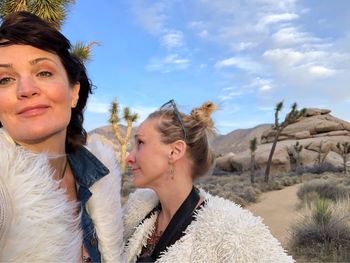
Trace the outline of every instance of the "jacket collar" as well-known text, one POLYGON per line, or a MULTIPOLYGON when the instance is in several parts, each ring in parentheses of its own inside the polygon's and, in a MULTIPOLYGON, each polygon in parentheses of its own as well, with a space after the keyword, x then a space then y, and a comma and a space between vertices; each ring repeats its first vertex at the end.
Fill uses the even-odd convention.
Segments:
POLYGON ((76 180, 79 185, 84 187, 89 188, 97 181, 109 173, 108 168, 104 165, 89 151, 85 147, 81 146, 76 152, 68 155, 68 160, 76 180))

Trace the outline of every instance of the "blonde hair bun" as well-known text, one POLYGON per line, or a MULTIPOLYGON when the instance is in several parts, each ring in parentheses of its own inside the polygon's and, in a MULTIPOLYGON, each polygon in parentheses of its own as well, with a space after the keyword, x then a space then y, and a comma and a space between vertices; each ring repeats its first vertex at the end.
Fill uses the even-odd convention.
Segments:
POLYGON ((199 122, 203 123, 207 128, 213 128, 214 124, 211 118, 211 114, 218 108, 216 104, 211 101, 208 101, 204 103, 203 102, 202 106, 193 109, 190 114, 192 118, 199 122))

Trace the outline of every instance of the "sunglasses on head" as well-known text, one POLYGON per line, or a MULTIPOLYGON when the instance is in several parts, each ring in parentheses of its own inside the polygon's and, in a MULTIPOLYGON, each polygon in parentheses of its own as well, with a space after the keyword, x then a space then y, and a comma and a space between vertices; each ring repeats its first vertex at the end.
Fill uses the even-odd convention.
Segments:
POLYGON ((184 140, 186 143, 187 139, 187 132, 185 128, 184 123, 179 111, 178 110, 177 106, 174 100, 172 98, 171 100, 163 104, 160 108, 160 110, 170 108, 172 109, 175 115, 175 116, 179 122, 183 131, 184 135, 184 140))

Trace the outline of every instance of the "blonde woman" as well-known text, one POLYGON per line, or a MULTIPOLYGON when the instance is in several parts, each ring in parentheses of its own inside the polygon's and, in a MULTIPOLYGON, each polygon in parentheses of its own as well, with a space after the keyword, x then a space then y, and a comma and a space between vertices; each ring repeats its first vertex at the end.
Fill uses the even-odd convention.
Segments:
POLYGON ((194 187, 193 180, 207 172, 213 163, 214 155, 209 147, 207 134, 214 128, 211 114, 216 108, 215 104, 211 102, 204 103, 201 107, 192 110, 191 114, 186 115, 178 111, 175 101, 171 100, 149 116, 139 127, 135 136, 135 147, 127 159, 132 169, 134 185, 139 188, 149 188, 138 190, 130 196, 124 208, 124 220, 126 247, 125 252, 127 262, 208 262, 212 263, 227 262, 293 262, 292 257, 288 256, 279 243, 271 234, 267 227, 262 223, 260 218, 254 217, 250 212, 231 202, 222 198, 212 195, 194 187))

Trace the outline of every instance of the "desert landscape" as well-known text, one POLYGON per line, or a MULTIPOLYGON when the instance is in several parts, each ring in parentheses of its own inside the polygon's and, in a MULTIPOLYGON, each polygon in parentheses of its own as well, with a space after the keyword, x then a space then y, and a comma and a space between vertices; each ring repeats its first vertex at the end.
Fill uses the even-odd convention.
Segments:
MULTIPOLYGON (((198 186, 210 192, 239 204, 261 218, 287 251, 299 262, 350 262, 350 177, 347 173, 350 164, 347 158, 350 148, 344 149, 350 141, 350 123, 334 117, 329 109, 308 108, 298 120, 286 126, 280 134, 271 162, 271 173, 270 180, 266 182, 264 175, 276 131, 272 124, 262 124, 250 129, 242 129, 233 131, 225 135, 218 135, 210 142, 217 157, 215 165, 209 174, 201 178, 196 182, 198 186), (254 152, 255 162, 252 170, 252 150, 249 143, 256 137, 256 146, 254 152), (251 173, 254 173, 254 182, 251 181, 251 173)), ((110 125, 96 129, 89 134, 97 134, 101 139, 113 144, 117 157, 120 152, 120 148, 110 125)), ((134 191, 130 177, 127 172, 123 177, 122 194, 124 201, 130 192, 134 191)), ((126 132, 126 128, 121 126, 121 133, 126 132)), ((128 151, 132 146, 132 140, 128 144, 128 151)))

